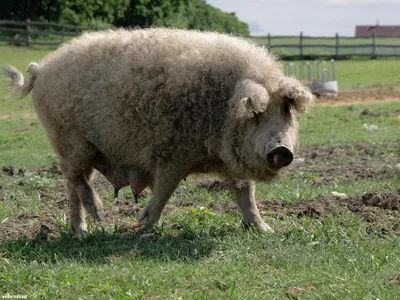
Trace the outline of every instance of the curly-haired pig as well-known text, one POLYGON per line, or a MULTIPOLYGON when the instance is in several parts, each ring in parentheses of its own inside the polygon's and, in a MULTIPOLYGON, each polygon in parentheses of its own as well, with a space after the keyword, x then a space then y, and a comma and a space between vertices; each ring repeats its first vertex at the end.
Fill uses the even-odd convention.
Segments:
POLYGON ((296 116, 309 110, 314 100, 310 91, 297 80, 284 76, 280 62, 262 47, 242 38, 216 33, 160 28, 131 30, 113 30, 87 33, 64 44, 37 64, 29 64, 27 81, 14 67, 6 66, 3 70, 10 79, 9 86, 22 98, 32 91, 33 103, 54 150, 59 155, 60 167, 68 183, 72 227, 79 235, 87 231, 83 206, 93 218, 103 218, 103 203, 89 183, 93 168, 91 162, 98 151, 104 154, 112 164, 136 167, 146 172, 153 180, 153 196, 141 215, 140 222, 150 225, 158 221, 164 207, 181 180, 198 169, 218 174, 235 183, 232 188, 244 222, 263 231, 273 231, 262 219, 256 205, 255 196, 255 181, 268 181, 278 176, 292 161, 298 147, 298 126, 296 116))

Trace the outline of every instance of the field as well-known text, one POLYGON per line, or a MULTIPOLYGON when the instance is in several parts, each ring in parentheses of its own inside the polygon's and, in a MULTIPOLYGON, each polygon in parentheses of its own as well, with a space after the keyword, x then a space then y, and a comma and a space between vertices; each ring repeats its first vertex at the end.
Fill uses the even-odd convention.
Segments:
MULTIPOLYGON (((150 192, 146 190, 136 206, 128 188, 121 190, 119 198, 115 201, 111 185, 99 174, 92 183, 104 200, 108 214, 106 221, 101 225, 88 218, 90 235, 80 240, 69 232, 68 207, 65 183, 56 163, 57 159, 33 110, 31 98, 16 100, 0 84, 0 292, 4 295, 25 295, 29 298, 58 299, 325 299, 400 299, 400 179, 392 168, 400 159, 400 77, 395 72, 400 66, 400 60, 355 60, 338 62, 337 69, 340 88, 348 90, 337 99, 321 99, 312 112, 300 118, 301 157, 305 159, 304 164, 289 167, 286 176, 273 182, 257 184, 257 200, 264 219, 277 233, 267 235, 245 230, 241 227, 239 213, 223 181, 209 176, 191 176, 180 185, 167 206, 161 222, 151 236, 138 233, 135 216, 149 201, 150 192), (346 193, 346 200, 336 196, 331 192, 346 193), (374 130, 365 129, 365 125, 378 125, 374 130)), ((0 46, 0 64, 9 63, 24 71, 28 63, 44 56, 50 50, 18 48, 0 46)))

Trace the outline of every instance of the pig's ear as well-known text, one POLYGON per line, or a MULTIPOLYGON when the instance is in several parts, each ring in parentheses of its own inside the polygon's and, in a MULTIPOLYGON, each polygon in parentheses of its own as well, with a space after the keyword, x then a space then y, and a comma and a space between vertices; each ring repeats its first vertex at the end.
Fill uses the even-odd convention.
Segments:
POLYGON ((315 98, 308 88, 299 81, 293 78, 285 78, 280 82, 278 90, 279 96, 289 101, 293 106, 296 111, 300 113, 304 113, 308 112, 311 108, 315 101, 315 98))
POLYGON ((236 92, 236 96, 238 100, 236 114, 238 118, 250 119, 256 114, 264 112, 266 110, 269 100, 269 96, 266 89, 262 86, 252 81, 248 80, 237 87, 236 92))
POLYGON ((265 111, 267 107, 268 101, 265 101, 265 96, 263 100, 262 98, 257 96, 253 96, 253 97, 252 98, 251 96, 240 99, 237 111, 237 117, 240 118, 244 118, 248 119, 253 117, 254 115, 265 111))

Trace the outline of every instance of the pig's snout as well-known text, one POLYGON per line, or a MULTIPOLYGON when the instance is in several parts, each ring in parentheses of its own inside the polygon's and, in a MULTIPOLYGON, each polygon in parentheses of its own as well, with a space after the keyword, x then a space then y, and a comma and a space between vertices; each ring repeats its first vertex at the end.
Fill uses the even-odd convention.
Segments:
POLYGON ((267 153, 267 162, 272 168, 277 169, 287 166, 293 161, 294 157, 293 153, 287 147, 283 146, 279 146, 275 148, 274 148, 267 153))

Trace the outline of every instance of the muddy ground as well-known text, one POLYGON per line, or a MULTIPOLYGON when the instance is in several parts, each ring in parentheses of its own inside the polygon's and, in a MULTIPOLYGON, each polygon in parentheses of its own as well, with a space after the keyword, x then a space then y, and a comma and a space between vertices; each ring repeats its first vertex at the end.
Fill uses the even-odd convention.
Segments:
POLYGON ((306 171, 312 177, 310 179, 314 185, 319 186, 330 185, 342 182, 356 182, 362 180, 388 180, 394 176, 393 164, 399 156, 400 146, 392 143, 384 143, 379 145, 365 144, 347 145, 343 145, 323 147, 313 147, 300 149, 299 153, 299 157, 305 158, 303 163, 295 167, 296 172, 289 172, 288 176, 297 177, 306 171))
POLYGON ((323 97, 318 99, 318 103, 322 105, 333 106, 343 106, 353 104, 362 104, 378 102, 392 102, 400 100, 400 89, 396 88, 388 87, 384 87, 380 89, 369 90, 371 89, 363 90, 348 90, 340 91, 336 98, 323 97))
MULTIPOLYGON (((393 167, 394 159, 398 159, 400 152, 399 145, 384 143, 379 145, 365 144, 302 148, 298 156, 304 158, 304 162, 294 167, 289 168, 288 177, 301 178, 316 186, 329 186, 362 180, 386 181, 396 177, 393 167)), ((24 189, 24 177, 34 174, 55 180, 55 185, 49 188, 42 188, 37 191, 40 198, 40 210, 36 212, 26 212, 0 221, 0 241, 10 240, 25 237, 30 240, 43 239, 57 239, 64 230, 68 216, 68 203, 65 182, 56 164, 49 168, 30 170, 23 169, 16 166, 0 166, 0 201, 10 201, 9 197, 17 191, 24 189)), ((280 199, 258 199, 259 208, 265 218, 282 218, 286 216, 324 218, 329 215, 343 214, 347 212, 360 215, 373 231, 379 230, 382 234, 389 232, 400 235, 400 189, 395 192, 377 193, 368 193, 349 197, 345 199, 339 199, 333 196, 302 200, 296 204, 286 204, 280 199)), ((112 198, 113 188, 100 173, 93 181, 93 185, 106 203, 107 219, 102 225, 108 230, 118 227, 120 232, 131 231, 135 226, 135 218, 148 200, 150 192, 145 190, 138 205, 124 193, 116 200, 112 198)), ((384 99, 400 99, 400 92, 396 90, 378 91, 376 93, 340 95, 336 103, 348 104, 364 100, 368 102, 384 99)), ((200 190, 221 191, 229 188, 225 182, 203 176, 197 177, 191 176, 189 180, 194 189, 200 190)), ((202 206, 201 199, 174 201, 167 205, 166 212, 191 206, 202 206)), ((237 208, 233 201, 222 204, 212 204, 208 206, 210 210, 228 214, 237 213, 237 208)), ((383 116, 365 109, 360 115, 371 117, 383 116)), ((322 104, 332 105, 332 99, 319 99, 322 104)), ((400 111, 393 111, 388 116, 400 115, 400 111)), ((17 207, 25 205, 14 201, 17 207)))

